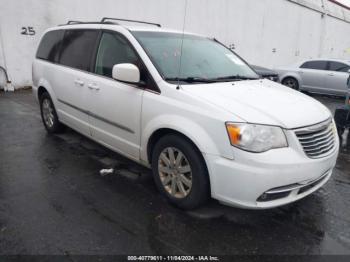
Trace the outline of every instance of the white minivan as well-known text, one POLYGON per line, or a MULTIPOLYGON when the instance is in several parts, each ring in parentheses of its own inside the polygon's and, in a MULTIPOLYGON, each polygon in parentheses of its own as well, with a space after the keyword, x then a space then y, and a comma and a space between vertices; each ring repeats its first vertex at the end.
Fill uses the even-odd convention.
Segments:
POLYGON ((330 178, 338 156, 339 140, 331 113, 327 108, 312 98, 269 80, 260 79, 247 63, 236 54, 216 40, 195 34, 163 29, 158 25, 127 26, 116 23, 116 19, 104 19, 100 22, 73 22, 47 30, 41 40, 33 65, 33 90, 39 102, 44 125, 49 133, 59 132, 66 125, 99 143, 145 166, 152 168, 155 182, 159 190, 171 202, 180 208, 189 209, 198 207, 211 197, 229 205, 254 209, 272 208, 296 201, 312 193, 324 185, 330 178))

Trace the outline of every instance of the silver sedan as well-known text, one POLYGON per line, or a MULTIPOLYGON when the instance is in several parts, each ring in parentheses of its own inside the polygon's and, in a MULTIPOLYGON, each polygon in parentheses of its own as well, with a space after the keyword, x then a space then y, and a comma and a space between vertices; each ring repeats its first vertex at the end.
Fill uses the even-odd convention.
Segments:
POLYGON ((304 91, 323 94, 342 95, 346 95, 347 91, 347 80, 349 76, 350 65, 350 61, 329 59, 319 59, 315 60, 307 60, 292 66, 280 68, 276 70, 278 72, 281 83, 294 89, 304 91))

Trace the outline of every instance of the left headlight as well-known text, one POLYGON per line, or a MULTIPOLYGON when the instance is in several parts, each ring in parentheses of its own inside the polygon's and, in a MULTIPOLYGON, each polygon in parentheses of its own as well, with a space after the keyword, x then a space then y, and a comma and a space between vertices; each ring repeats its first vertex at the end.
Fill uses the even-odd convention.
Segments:
POLYGON ((280 127, 253 124, 241 123, 231 123, 226 123, 226 127, 229 137, 231 145, 242 149, 248 151, 258 153, 265 152, 271 149, 278 148, 288 147, 287 139, 283 131, 280 127))

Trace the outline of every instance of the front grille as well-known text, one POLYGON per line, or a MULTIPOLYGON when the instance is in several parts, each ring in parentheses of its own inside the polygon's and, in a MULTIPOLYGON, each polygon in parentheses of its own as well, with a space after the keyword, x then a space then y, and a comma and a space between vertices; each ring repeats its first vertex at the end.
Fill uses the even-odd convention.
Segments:
POLYGON ((295 132, 307 156, 311 158, 320 158, 325 156, 329 154, 335 147, 335 133, 334 126, 331 120, 312 126, 296 130, 295 132))

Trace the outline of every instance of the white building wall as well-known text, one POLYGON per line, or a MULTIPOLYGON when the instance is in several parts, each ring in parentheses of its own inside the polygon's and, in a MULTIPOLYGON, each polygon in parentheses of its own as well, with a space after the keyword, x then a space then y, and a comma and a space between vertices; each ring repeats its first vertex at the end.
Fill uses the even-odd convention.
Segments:
POLYGON ((251 63, 272 67, 293 63, 305 58, 324 57, 350 59, 350 11, 331 3, 327 0, 187 0, 187 9, 185 0, 38 0, 0 0, 0 65, 6 67, 13 84, 17 87, 31 85, 31 62, 34 56, 42 32, 49 27, 64 23, 68 20, 96 21, 105 16, 153 21, 160 23, 165 27, 176 28, 208 35, 216 38, 227 45, 234 45, 236 51, 244 58, 251 63), (22 35, 23 27, 34 27, 35 35, 22 35))

